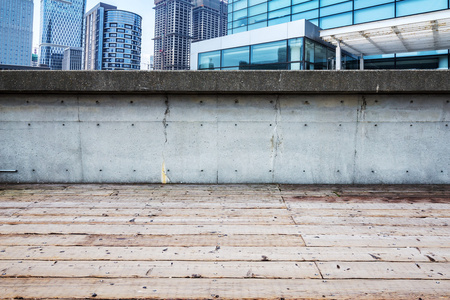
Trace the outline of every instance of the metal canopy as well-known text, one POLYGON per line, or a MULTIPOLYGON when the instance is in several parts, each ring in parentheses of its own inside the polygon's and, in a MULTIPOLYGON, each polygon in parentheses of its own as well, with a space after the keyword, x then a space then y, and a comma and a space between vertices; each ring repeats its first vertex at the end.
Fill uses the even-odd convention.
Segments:
POLYGON ((441 11, 393 19, 343 27, 319 31, 322 39, 335 45, 339 43, 342 49, 356 55, 374 55, 424 51, 450 49, 450 9, 441 11))

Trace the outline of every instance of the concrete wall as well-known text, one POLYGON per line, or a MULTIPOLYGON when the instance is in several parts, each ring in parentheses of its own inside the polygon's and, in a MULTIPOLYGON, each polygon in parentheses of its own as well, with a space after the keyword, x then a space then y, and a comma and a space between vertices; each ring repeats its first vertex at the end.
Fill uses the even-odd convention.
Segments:
POLYGON ((196 183, 334 183, 340 184, 417 183, 450 184, 450 72, 446 71, 282 72, 242 72, 0 72, 0 170, 18 170, 14 173, 0 172, 0 182, 39 182, 196 183))

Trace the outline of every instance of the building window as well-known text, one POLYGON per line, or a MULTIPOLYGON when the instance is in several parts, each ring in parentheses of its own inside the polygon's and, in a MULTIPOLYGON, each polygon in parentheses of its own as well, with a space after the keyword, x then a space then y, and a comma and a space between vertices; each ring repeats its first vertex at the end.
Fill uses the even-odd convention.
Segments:
POLYGON ((258 64, 265 64, 283 62, 287 62, 287 49, 286 44, 288 43, 284 40, 285 41, 281 41, 255 45, 251 47, 251 65, 258 64))
POLYGON ((248 67, 249 63, 249 56, 250 52, 248 46, 244 46, 246 47, 242 47, 224 50, 222 52, 222 67, 237 67, 242 68, 244 69, 248 67))
POLYGON ((220 49, 219 51, 216 51, 204 53, 199 54, 199 64, 198 69, 215 69, 220 68, 221 53, 220 49))

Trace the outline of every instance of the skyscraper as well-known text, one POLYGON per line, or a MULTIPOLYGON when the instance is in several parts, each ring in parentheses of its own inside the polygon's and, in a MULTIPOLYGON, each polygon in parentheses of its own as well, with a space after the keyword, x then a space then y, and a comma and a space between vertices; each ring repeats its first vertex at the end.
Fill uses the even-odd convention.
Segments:
POLYGON ((0 64, 31 66, 32 44, 33 5, 33 0, 0 0, 0 64))
POLYGON ((194 0, 193 17, 193 42, 195 42, 223 36, 227 34, 227 3, 222 0, 194 0))
POLYGON ((53 70, 61 70, 64 54, 64 50, 68 47, 82 47, 83 33, 83 17, 86 5, 86 0, 73 0, 69 1, 55 0, 41 0, 41 14, 40 51, 40 63, 48 65, 53 70))
POLYGON ((155 0, 155 35, 154 56, 155 70, 188 70, 190 66, 189 60, 190 58, 190 47, 192 35, 192 12, 193 6, 190 0, 155 0))
POLYGON ((99 3, 85 15, 85 22, 86 26, 85 30, 84 47, 84 70, 140 70, 141 53, 142 17, 134 13, 117 9, 117 7, 103 3, 99 3))

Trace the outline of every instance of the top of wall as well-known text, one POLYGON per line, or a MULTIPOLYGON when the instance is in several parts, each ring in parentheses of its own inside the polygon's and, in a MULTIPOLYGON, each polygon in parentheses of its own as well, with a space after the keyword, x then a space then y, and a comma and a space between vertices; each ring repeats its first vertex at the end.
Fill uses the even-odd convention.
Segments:
POLYGON ((402 93, 450 93, 450 70, 394 70, 383 70, 381 71, 149 71, 4 71, 0 71, 0 93, 79 93, 88 94, 101 93, 144 94, 268 94, 302 94, 309 93, 313 94, 402 93))

